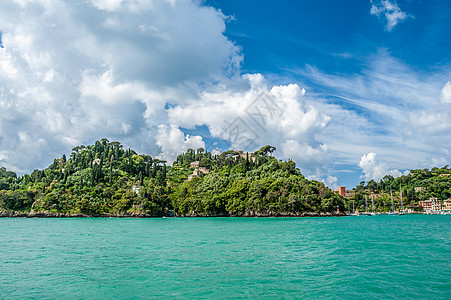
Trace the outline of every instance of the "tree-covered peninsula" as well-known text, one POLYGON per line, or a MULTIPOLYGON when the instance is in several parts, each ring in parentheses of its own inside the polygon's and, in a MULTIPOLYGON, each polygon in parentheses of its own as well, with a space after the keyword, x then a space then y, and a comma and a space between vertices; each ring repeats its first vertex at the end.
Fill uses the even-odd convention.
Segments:
POLYGON ((276 149, 268 145, 253 153, 245 153, 241 151, 228 151, 215 155, 202 149, 190 149, 178 156, 171 166, 167 166, 166 162, 147 155, 140 155, 130 149, 126 149, 118 142, 110 142, 105 138, 91 146, 76 146, 68 158, 64 155, 56 160, 46 169, 33 171, 20 177, 4 168, 0 168, 0 215, 5 216, 132 216, 141 217, 164 216, 292 216, 315 215, 336 215, 337 207, 341 212, 345 210, 345 199, 329 189, 322 182, 307 180, 302 174, 293 161, 280 161, 271 155, 276 149))

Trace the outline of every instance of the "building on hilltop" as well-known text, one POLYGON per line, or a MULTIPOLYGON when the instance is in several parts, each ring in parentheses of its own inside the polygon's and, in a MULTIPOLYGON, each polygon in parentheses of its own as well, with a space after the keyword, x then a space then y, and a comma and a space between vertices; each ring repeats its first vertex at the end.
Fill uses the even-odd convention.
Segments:
POLYGON ((207 174, 211 171, 204 167, 195 168, 195 169, 192 174, 188 175, 188 177, 187 181, 191 181, 193 178, 197 177, 201 177, 205 174, 207 174))
POLYGON ((346 190, 345 193, 345 197, 347 198, 351 198, 355 195, 355 191, 353 190, 346 190))
POLYGON ((200 166, 200 162, 198 161, 194 161, 190 163, 190 167, 193 168, 198 168, 200 166))
POLYGON ((134 185, 133 187, 132 185, 132 190, 138 195, 140 195, 140 190, 141 186, 138 186, 134 185))
POLYGON ((208 174, 210 171, 205 167, 199 167, 199 169, 198 169, 201 173, 206 174, 208 174))
POLYGON ((254 153, 252 152, 245 152, 241 150, 237 150, 237 154, 233 156, 236 159, 241 158, 245 159, 247 158, 252 161, 255 162, 256 158, 254 153))

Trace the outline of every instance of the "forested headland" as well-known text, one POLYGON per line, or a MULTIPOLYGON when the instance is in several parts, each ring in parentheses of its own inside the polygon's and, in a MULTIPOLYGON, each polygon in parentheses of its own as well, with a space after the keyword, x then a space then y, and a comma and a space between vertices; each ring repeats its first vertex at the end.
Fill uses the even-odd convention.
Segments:
POLYGON ((418 202, 433 198, 441 202, 451 198, 451 170, 447 165, 441 168, 435 167, 431 169, 413 169, 408 174, 395 178, 390 175, 386 175, 380 181, 371 180, 367 182, 363 181, 352 190, 356 193, 348 199, 348 205, 354 200, 355 209, 362 211, 365 210, 365 196, 370 202, 370 196, 373 196, 376 211, 388 211, 391 207, 391 199, 393 195, 394 206, 399 209, 402 195, 403 207, 418 211, 423 211, 418 202))
POLYGON ((46 216, 50 217, 85 216, 118 216, 152 217, 169 216, 300 216, 337 215, 336 211, 344 212, 346 208, 346 200, 320 182, 306 179, 292 160, 284 161, 278 160, 272 155, 275 150, 273 146, 266 146, 253 153, 231 150, 215 155, 202 149, 189 149, 178 156, 170 167, 165 161, 124 148, 119 142, 110 142, 105 138, 92 145, 74 147, 69 157, 63 156, 54 160, 48 168, 18 177, 14 172, 8 171, 4 168, 0 168, 0 216, 46 216))

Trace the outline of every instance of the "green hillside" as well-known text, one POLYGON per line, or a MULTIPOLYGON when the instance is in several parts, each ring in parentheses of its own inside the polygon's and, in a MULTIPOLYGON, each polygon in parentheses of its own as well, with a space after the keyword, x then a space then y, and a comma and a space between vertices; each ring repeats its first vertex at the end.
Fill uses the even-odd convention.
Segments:
POLYGON ((354 197, 350 198, 348 202, 354 200, 356 209, 364 209, 365 194, 369 200, 372 193, 374 196, 376 209, 384 211, 388 211, 391 206, 390 188, 392 191, 395 206, 399 208, 401 197, 400 193, 401 191, 404 206, 417 210, 422 210, 418 205, 419 201, 427 200, 433 197, 441 201, 451 198, 451 170, 447 165, 442 168, 435 167, 431 169, 419 169, 411 170, 409 174, 395 178, 389 175, 384 176, 379 182, 372 180, 366 183, 362 182, 358 186, 353 189, 355 193, 354 197))
POLYGON ((188 216, 212 216, 293 215, 333 213, 339 207, 341 212, 346 208, 344 199, 319 182, 305 179, 293 161, 289 160, 284 162, 273 157, 274 147, 266 146, 252 154, 233 151, 227 151, 218 155, 214 155, 201 149, 189 149, 180 155, 172 166, 167 166, 165 162, 147 155, 139 155, 131 149, 124 149, 120 143, 103 139, 90 146, 76 146, 68 158, 64 155, 44 170, 36 170, 21 177, 2 168, 0 175, 0 209, 4 212, 40 212, 60 214, 77 214, 109 216, 163 216, 167 215, 188 216))

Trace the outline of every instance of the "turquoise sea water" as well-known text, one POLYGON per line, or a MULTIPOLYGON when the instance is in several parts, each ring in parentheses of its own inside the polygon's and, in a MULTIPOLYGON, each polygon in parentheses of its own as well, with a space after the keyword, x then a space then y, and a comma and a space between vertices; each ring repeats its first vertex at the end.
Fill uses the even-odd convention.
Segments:
POLYGON ((67 299, 90 298, 100 299, 111 298, 129 299, 140 298, 333 298, 346 299, 367 298, 390 299, 397 298, 451 299, 451 233, 450 228, 451 216, 428 215, 347 217, 339 218, 178 218, 156 219, 0 219, 0 299, 46 298, 67 299))

